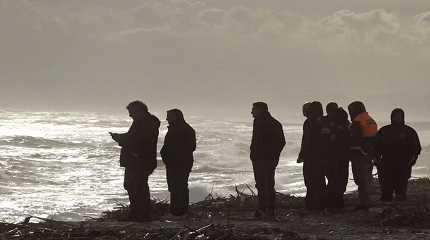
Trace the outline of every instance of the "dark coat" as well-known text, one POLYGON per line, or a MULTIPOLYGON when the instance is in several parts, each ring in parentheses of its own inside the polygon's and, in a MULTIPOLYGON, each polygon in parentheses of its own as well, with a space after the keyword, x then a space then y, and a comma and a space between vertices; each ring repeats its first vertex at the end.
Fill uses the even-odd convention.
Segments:
POLYGON ((184 121, 182 121, 168 127, 168 131, 165 137, 163 146, 160 153, 164 163, 168 168, 179 169, 184 169, 190 172, 194 162, 193 153, 196 148, 196 135, 194 130, 189 124, 184 121))
POLYGON ((381 160, 382 165, 394 165, 399 166, 410 167, 415 164, 416 158, 421 152, 421 146, 419 138, 415 130, 407 125, 397 125, 391 124, 380 129, 377 136, 376 149, 377 156, 382 159, 381 160))
POLYGON ((286 143, 284 134, 282 124, 274 118, 268 113, 265 114, 254 119, 253 128, 252 140, 250 148, 251 152, 250 157, 252 161, 265 161, 269 164, 274 164, 272 165, 277 166, 282 150, 286 143))
POLYGON ((326 140, 322 132, 322 118, 310 118, 305 121, 302 142, 302 149, 301 154, 304 161, 303 166, 303 172, 305 184, 307 189, 306 198, 306 207, 309 209, 322 209, 324 205, 326 186, 324 172, 324 163, 323 154, 326 150, 325 144, 326 140))
POLYGON ((325 158, 329 161, 328 163, 334 159, 347 159, 349 154, 350 140, 350 133, 349 128, 350 124, 347 118, 346 112, 344 113, 339 110, 334 116, 330 117, 325 117, 323 120, 323 125, 322 129, 323 139, 324 142, 322 146, 327 149, 323 153, 325 158))
POLYGON ((156 158, 157 156, 157 144, 159 132, 160 122, 158 118, 148 113, 138 119, 134 120, 128 132, 120 135, 118 143, 122 147, 121 156, 121 165, 131 170, 142 171, 146 172, 150 174, 156 168, 157 162, 156 158))
POLYGON ((322 165, 323 157, 325 155, 327 148, 327 141, 326 137, 322 134, 323 130, 323 124, 322 119, 307 119, 304 124, 303 131, 302 145, 301 147, 302 149, 301 154, 305 162, 307 161, 317 162, 322 165))

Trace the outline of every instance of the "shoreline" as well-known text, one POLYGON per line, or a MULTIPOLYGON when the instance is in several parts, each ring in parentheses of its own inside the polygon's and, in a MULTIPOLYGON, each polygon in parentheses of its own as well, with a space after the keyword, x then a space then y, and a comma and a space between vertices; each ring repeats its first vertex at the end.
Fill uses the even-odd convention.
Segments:
POLYGON ((272 222, 257 220, 252 217, 256 202, 255 196, 246 194, 238 190, 235 195, 223 198, 210 195, 204 200, 190 205, 190 214, 184 218, 173 218, 168 216, 168 204, 164 202, 154 202, 153 209, 153 221, 142 223, 130 222, 126 221, 127 206, 119 206, 116 210, 105 212, 102 217, 79 222, 63 222, 44 219, 39 223, 31 223, 31 218, 27 218, 20 224, 0 223, 0 239, 140 239, 272 239, 412 239, 430 239, 430 179, 426 178, 409 180, 408 201, 387 203, 379 202, 379 189, 376 179, 371 196, 374 205, 369 212, 357 211, 352 210, 358 200, 356 192, 346 193, 345 198, 346 208, 337 214, 326 211, 315 212, 304 210, 304 198, 277 193, 277 221, 272 222))

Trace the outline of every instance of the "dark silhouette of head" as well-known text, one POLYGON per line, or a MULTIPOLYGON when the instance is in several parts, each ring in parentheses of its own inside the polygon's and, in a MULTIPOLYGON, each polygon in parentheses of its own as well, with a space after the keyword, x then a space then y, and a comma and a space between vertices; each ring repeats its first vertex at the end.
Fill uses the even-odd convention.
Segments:
POLYGON ((167 115, 166 119, 169 124, 169 125, 173 125, 179 122, 183 122, 184 121, 184 117, 182 111, 178 109, 172 109, 167 111, 167 115))
POLYGON ((323 116, 323 107, 321 102, 315 101, 311 103, 310 108, 310 118, 313 119, 317 119, 323 116))
POLYGON ((405 113, 402 109, 398 108, 397 108, 393 110, 391 114, 391 123, 395 125, 401 125, 405 124, 405 113))
POLYGON ((340 124, 346 123, 348 120, 348 113, 341 107, 337 109, 335 116, 335 121, 340 124))
POLYGON ((329 117, 333 116, 333 118, 336 114, 336 111, 337 113, 339 107, 337 103, 333 102, 331 102, 327 104, 326 108, 326 112, 329 117))
POLYGON ((348 108, 349 114, 351 118, 351 120, 355 119, 358 115, 364 112, 366 112, 366 110, 365 106, 362 102, 358 101, 355 101, 350 104, 349 104, 348 108))
POLYGON ((254 104, 253 102, 252 112, 251 112, 253 117, 256 118, 263 115, 267 114, 269 112, 267 103, 263 102, 255 102, 254 104))
POLYGON ((310 111, 311 102, 307 102, 303 105, 302 109, 304 118, 305 117, 308 118, 310 117, 310 113, 309 109, 310 111))
POLYGON ((127 105, 127 109, 131 118, 136 119, 143 115, 148 113, 148 109, 147 105, 140 101, 133 101, 127 105))

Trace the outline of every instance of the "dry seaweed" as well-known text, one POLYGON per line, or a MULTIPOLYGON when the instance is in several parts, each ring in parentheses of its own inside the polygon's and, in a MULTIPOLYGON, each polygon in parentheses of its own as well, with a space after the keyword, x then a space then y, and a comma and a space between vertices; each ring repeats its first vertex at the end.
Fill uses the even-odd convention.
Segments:
POLYGON ((103 227, 99 225, 93 226, 89 225, 85 226, 73 224, 66 224, 62 222, 52 222, 48 223, 28 224, 2 224, 0 230, 0 239, 41 240, 53 239, 82 240, 131 240, 138 239, 161 240, 223 240, 234 239, 243 240, 247 239, 262 240, 267 239, 290 240, 301 240, 300 236, 295 233, 274 228, 274 229, 263 228, 258 230, 248 231, 237 228, 231 225, 219 225, 211 224, 202 226, 194 229, 189 227, 175 228, 167 228, 149 229, 141 228, 108 227, 103 227))
MULTIPOLYGON (((257 205, 257 197, 252 189, 247 185, 245 185, 245 189, 242 190, 235 186, 236 195, 230 195, 226 197, 214 197, 211 193, 202 201, 190 205, 190 212, 188 217, 193 218, 226 218, 226 220, 240 219, 243 220, 248 217, 253 219, 249 213, 253 212, 257 205), (246 194, 244 190, 248 189, 251 194, 246 194)), ((280 193, 276 193, 276 207, 279 211, 283 210, 300 209, 304 208, 304 203, 303 198, 280 193)), ((105 221, 128 221, 128 206, 119 203, 113 210, 104 212, 102 217, 98 220, 105 221)), ((169 208, 169 203, 165 200, 152 200, 151 213, 153 219, 162 219, 168 214, 169 208)))

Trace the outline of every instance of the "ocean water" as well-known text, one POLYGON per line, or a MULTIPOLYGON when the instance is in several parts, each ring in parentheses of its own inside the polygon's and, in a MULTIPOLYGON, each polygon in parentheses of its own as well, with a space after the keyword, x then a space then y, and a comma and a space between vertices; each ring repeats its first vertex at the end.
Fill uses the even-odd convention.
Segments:
MULTIPOLYGON (((50 112, 26 112, 0 111, 0 221, 16 222, 28 215, 64 220, 82 220, 89 217, 97 217, 104 211, 111 209, 119 203, 128 203, 128 198, 122 186, 123 169, 119 167, 119 148, 111 139, 108 132, 126 132, 131 122, 126 115, 50 112)), ((236 185, 244 189, 246 184, 250 186, 254 185, 251 163, 249 159, 249 147, 252 130, 252 119, 243 122, 212 120, 201 117, 192 117, 187 120, 196 129, 198 146, 195 155, 195 164, 190 179, 190 199, 195 202, 204 198, 209 193, 221 195, 232 193, 236 185)), ((302 166, 295 162, 299 151, 302 132, 300 123, 290 123, 286 121, 283 126, 287 139, 287 144, 281 157, 276 176, 276 189, 281 192, 300 195, 305 192, 302 175, 302 166)), ((424 149, 414 173, 416 177, 430 175, 428 157, 430 150, 430 123, 422 122, 412 124, 418 129, 424 149)), ((158 167, 150 178, 150 185, 152 196, 161 199, 168 199, 167 187, 164 166, 159 158, 158 167)), ((167 128, 164 120, 160 129, 159 148, 161 147, 167 128)), ((348 187, 352 191, 355 186, 351 179, 348 187)))

